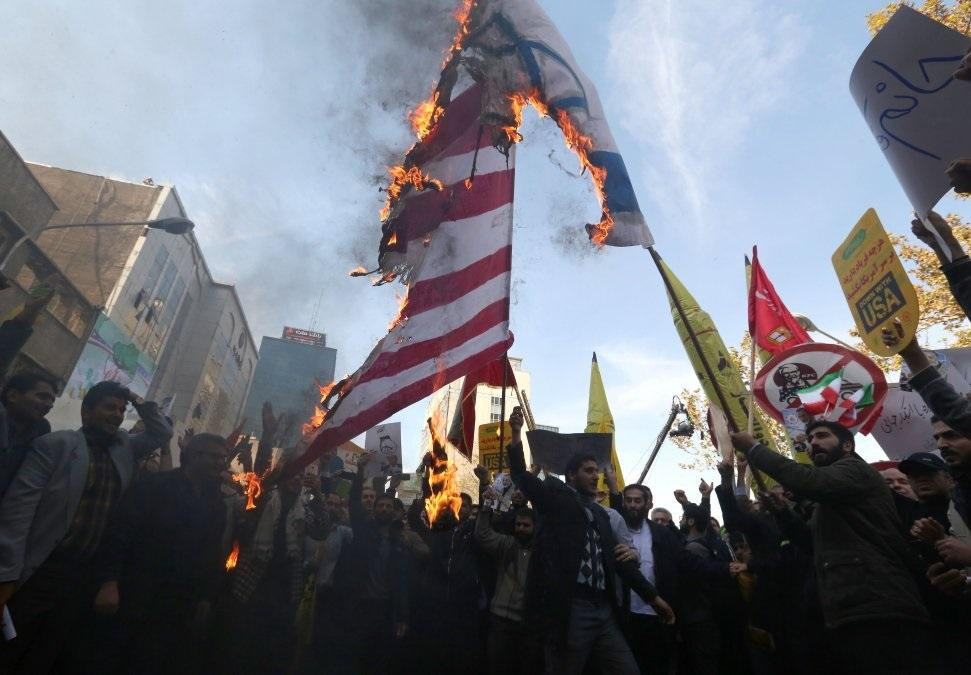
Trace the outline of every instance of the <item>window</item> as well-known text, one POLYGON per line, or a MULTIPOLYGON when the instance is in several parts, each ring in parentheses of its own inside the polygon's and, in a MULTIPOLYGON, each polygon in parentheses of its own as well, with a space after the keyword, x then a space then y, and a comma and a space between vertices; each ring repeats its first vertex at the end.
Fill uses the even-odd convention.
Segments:
POLYGON ((493 423, 501 421, 501 414, 497 412, 494 412, 490 414, 490 422, 494 422, 493 423))
POLYGON ((160 285, 155 294, 157 298, 162 299, 166 298, 171 288, 177 272, 176 268, 174 264, 170 264, 166 269, 160 285))
POLYGON ((502 402, 502 398, 497 396, 491 396, 491 406, 494 412, 495 411, 501 410, 502 402))
POLYGON ((166 248, 161 246, 150 268, 143 287, 149 291, 153 290, 162 272, 162 270, 168 258, 169 254, 166 248))

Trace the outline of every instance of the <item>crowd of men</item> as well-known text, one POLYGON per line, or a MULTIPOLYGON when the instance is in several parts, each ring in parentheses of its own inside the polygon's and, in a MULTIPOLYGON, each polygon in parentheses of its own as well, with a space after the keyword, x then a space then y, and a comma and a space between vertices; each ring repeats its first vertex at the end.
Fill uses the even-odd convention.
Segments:
MULTIPOLYGON (((570 456, 563 478, 527 465, 521 440, 522 412, 513 411, 506 483, 479 468, 480 492, 428 519, 434 452, 425 459, 423 494, 407 506, 396 496, 401 477, 364 480, 371 457, 364 454, 346 495, 323 457, 316 471, 287 471, 294 448, 271 457, 279 421, 267 402, 257 451, 238 435, 187 434, 178 441, 178 468, 172 469, 172 424, 157 408, 114 381, 94 384, 83 397, 78 430, 52 430, 47 420, 58 386, 44 375, 25 371, 7 376, 0 391, 0 606, 3 610, 0 673, 175 673, 535 673, 578 674, 958 673, 971 664, 971 402, 954 390, 913 341, 900 352, 910 371, 909 383, 933 412, 933 433, 940 453, 916 452, 898 464, 871 466, 856 453, 854 436, 839 423, 815 420, 806 429, 811 466, 774 453, 746 432, 732 435, 735 457, 719 464, 720 484, 700 483, 697 503, 676 490, 681 514, 656 506, 646 485, 618 486, 608 467, 606 500, 597 500, 601 466, 591 453, 570 456), (757 472, 765 489, 750 499, 749 477, 757 472), (140 419, 130 430, 122 428, 130 404, 140 419), (228 470, 239 461, 248 479, 232 480, 228 470), (720 505, 724 525, 711 516, 712 492, 720 505)), ((971 262, 944 218, 931 214, 940 239, 915 220, 913 232, 938 254, 957 303, 971 312, 971 262)), ((30 298, 20 313, 0 326, 0 372, 6 371, 51 294, 30 298)), ((971 160, 960 160, 949 169, 956 190, 971 192, 971 160)), ((971 79, 971 66, 965 58, 961 79, 971 79)))

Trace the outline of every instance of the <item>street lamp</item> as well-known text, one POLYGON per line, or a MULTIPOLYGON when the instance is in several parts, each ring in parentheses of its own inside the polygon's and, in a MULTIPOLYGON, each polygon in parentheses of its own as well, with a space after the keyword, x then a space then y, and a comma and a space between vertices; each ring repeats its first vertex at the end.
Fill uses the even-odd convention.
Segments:
POLYGON ((678 396, 673 396, 670 413, 656 440, 655 445, 641 473, 637 483, 642 484, 658 453, 667 436, 690 438, 693 434, 695 429, 686 407, 678 396), (683 415, 685 419, 673 430, 674 422, 678 415, 683 415))
POLYGON ((795 314, 794 317, 803 329, 807 331, 816 332, 821 334, 841 345, 849 349, 853 350, 854 348, 838 338, 824 331, 814 324, 814 322, 807 316, 800 314, 795 314))
MULTIPOLYGON (((184 234, 194 229, 194 223, 189 219, 182 217, 169 217, 145 221, 90 223, 77 223, 48 225, 40 231, 86 227, 101 228, 99 227, 145 226, 151 229, 158 229, 174 235, 184 234)), ((31 235, 25 233, 10 248, 0 263, 0 270, 4 269, 14 253, 31 235)))

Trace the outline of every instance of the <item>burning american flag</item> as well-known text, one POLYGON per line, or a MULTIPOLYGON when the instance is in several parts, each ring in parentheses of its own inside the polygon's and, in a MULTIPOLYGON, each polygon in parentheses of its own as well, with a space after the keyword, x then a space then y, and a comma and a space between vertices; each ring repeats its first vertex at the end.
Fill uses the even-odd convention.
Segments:
POLYGON ((648 246, 653 243, 621 157, 607 125, 596 90, 576 64, 563 38, 534 0, 464 0, 455 15, 459 25, 434 93, 409 116, 418 139, 399 167, 393 167, 382 219, 377 286, 398 279, 408 286, 398 316, 357 372, 326 388, 326 400, 304 431, 317 434, 304 454, 291 466, 294 470, 435 391, 504 354, 512 343, 509 323, 515 147, 524 106, 531 105, 555 121, 595 184, 602 208, 601 220, 586 227, 595 245, 648 246))

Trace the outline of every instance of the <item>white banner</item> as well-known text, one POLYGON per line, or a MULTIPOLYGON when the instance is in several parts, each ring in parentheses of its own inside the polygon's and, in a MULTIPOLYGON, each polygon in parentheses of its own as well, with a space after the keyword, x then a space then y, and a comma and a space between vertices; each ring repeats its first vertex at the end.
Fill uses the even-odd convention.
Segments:
POLYGON ((402 472, 401 445, 401 423, 393 422, 379 425, 367 431, 365 438, 365 451, 375 455, 365 470, 365 478, 369 479, 377 476, 389 476, 402 472))
POLYGON ((971 85, 951 78, 971 44, 971 39, 906 6, 902 6, 870 43, 854 66, 850 81, 850 90, 869 127, 918 215, 925 216, 950 189, 950 182, 944 171, 953 159, 971 156, 971 85))
MULTIPOLYGON (((933 438, 931 419, 932 413, 918 393, 910 390, 906 383, 910 373, 905 370, 901 375, 901 385, 891 385, 878 421, 872 432, 873 436, 890 459, 901 460, 913 453, 921 451, 936 452, 936 443, 933 438)), ((971 347, 937 350, 924 350, 928 358, 957 392, 965 394, 971 390, 971 347)))

